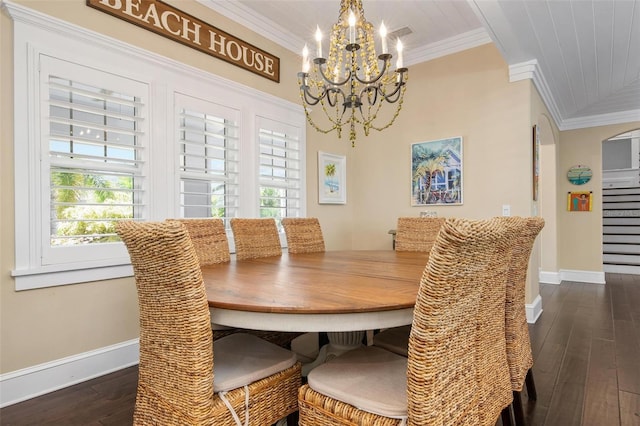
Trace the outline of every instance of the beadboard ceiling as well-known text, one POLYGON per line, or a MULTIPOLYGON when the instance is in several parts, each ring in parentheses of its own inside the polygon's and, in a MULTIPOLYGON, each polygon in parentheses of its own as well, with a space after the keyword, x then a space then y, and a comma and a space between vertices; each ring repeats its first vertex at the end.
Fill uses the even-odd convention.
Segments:
MULTIPOLYGON (((640 0, 363 0, 364 16, 377 28, 382 19, 390 32, 399 31, 405 48, 404 59, 407 66, 426 61, 490 42, 495 44, 509 66, 511 82, 531 77, 561 131, 565 130, 634 121, 640 121, 640 0)), ((202 4, 246 26, 294 52, 300 53, 305 43, 314 46, 313 35, 317 24, 326 32, 338 18, 340 0, 197 0, 202 4)))

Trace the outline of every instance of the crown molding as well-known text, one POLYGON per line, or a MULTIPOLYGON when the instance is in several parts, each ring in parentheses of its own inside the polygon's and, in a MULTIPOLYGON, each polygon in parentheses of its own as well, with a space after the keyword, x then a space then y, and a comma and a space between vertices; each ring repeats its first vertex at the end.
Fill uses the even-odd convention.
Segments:
POLYGON ((484 28, 478 28, 478 29, 457 35, 437 42, 431 43, 420 48, 413 49, 405 54, 405 64, 412 65, 419 63, 424 62, 472 48, 485 44, 492 43, 490 36, 484 28))
POLYGON ((239 2, 231 1, 195 0, 199 3, 230 19, 239 24, 282 46, 295 53, 300 54, 305 42, 304 40, 294 35, 284 27, 275 22, 265 18, 251 9, 243 5, 239 2))
POLYGON ((629 123, 632 122, 640 122, 640 110, 630 110, 628 111, 623 111, 619 112, 596 115, 572 118, 570 118, 563 120, 559 130, 570 130, 609 125, 629 123))

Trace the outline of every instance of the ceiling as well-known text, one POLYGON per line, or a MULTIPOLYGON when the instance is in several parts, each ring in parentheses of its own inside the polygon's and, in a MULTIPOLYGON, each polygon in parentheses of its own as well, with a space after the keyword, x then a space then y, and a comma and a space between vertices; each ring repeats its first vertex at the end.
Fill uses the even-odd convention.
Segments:
MULTIPOLYGON (((532 79, 559 128, 565 130, 634 121, 640 121, 640 0, 362 0, 365 16, 376 28, 382 19, 390 32, 410 33, 400 36, 405 47, 404 62, 409 66, 487 43, 494 42, 509 66, 510 80, 532 79)), ((326 32, 338 18, 340 2, 336 0, 197 0, 203 4, 299 54, 305 44, 314 45, 313 36, 317 25, 326 32)))

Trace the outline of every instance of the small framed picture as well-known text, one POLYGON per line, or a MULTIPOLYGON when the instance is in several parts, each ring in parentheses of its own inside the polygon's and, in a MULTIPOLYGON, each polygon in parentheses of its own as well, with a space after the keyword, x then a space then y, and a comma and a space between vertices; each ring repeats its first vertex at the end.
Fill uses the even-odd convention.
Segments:
POLYGON ((346 204, 346 157, 318 151, 318 196, 320 204, 346 204))
POLYGON ((592 191, 581 191, 579 192, 568 192, 567 201, 567 211, 586 212, 592 210, 592 191))

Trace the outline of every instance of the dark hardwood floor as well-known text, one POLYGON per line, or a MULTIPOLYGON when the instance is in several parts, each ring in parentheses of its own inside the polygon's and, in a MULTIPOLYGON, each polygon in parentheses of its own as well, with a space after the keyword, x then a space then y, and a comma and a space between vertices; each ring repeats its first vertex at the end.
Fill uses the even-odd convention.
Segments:
MULTIPOLYGON (((535 362, 534 373, 538 397, 536 402, 528 402, 525 390, 523 399, 529 425, 562 426, 578 425, 619 426, 640 425, 640 276, 616 274, 606 274, 607 285, 564 282, 560 285, 541 285, 543 314, 530 329, 535 362)), ((0 425, 131 425, 137 378, 137 366, 123 370, 0 410, 0 425)))

